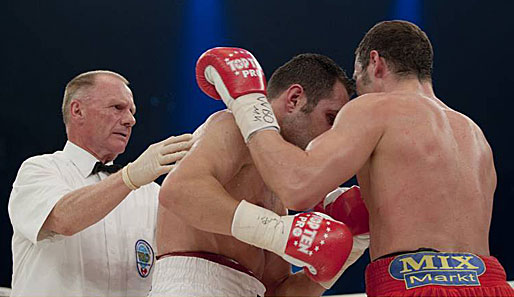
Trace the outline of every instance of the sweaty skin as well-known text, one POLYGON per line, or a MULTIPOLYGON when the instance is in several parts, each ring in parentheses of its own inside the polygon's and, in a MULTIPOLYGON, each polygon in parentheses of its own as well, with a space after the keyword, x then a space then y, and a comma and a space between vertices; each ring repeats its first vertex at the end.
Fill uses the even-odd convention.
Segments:
POLYGON ((489 256, 488 237, 496 179, 491 149, 479 127, 467 117, 449 108, 436 98, 429 83, 412 80, 388 93, 370 93, 359 97, 344 106, 337 115, 333 128, 313 140, 305 151, 285 142, 278 133, 271 131, 260 131, 250 138, 249 147, 254 161, 266 183, 282 200, 287 208, 302 210, 312 207, 327 193, 356 174, 370 215, 370 251, 372 259, 394 252, 418 249, 424 247, 450 252, 464 251, 489 256))
POLYGON ((250 154, 230 112, 226 110, 213 114, 195 133, 196 143, 177 168, 168 175, 161 189, 157 228, 157 250, 160 255, 176 251, 199 251, 215 253, 234 259, 252 271, 266 287, 266 295, 273 294, 297 294, 320 295, 325 289, 311 281, 302 272, 290 276, 290 265, 275 254, 241 242, 231 236, 230 228, 233 215, 239 201, 243 199, 247 201, 269 209, 281 215, 287 214, 287 210, 266 186, 253 164, 250 154))
POLYGON ((483 255, 489 255, 488 237, 496 178, 491 150, 478 126, 465 116, 449 108, 436 98, 429 98, 418 93, 404 92, 374 95, 377 104, 384 104, 386 120, 381 138, 370 157, 358 172, 357 177, 363 189, 363 195, 370 213, 370 225, 372 237, 370 251, 373 259, 389 253, 427 247, 443 251, 466 251, 483 255))

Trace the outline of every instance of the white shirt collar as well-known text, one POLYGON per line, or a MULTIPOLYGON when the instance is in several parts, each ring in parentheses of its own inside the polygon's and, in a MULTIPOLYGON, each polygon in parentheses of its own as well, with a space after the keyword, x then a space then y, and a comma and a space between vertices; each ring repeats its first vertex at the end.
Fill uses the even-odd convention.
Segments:
MULTIPOLYGON (((68 140, 65 145, 63 151, 66 156, 70 159, 79 170, 83 177, 88 177, 91 173, 95 165, 99 160, 91 154, 82 148, 68 140)), ((108 165, 112 164, 112 160, 106 164, 108 165)))

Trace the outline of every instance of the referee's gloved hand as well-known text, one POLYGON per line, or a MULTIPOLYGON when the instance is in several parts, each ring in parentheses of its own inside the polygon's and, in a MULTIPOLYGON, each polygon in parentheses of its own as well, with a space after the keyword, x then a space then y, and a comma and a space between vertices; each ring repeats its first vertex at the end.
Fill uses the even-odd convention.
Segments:
POLYGON ((122 170, 122 174, 123 180, 128 187, 134 190, 153 181, 163 174, 167 173, 172 170, 175 165, 174 163, 182 159, 194 143, 192 139, 192 134, 184 134, 179 136, 172 136, 160 142, 151 145, 133 162, 125 166, 122 170))

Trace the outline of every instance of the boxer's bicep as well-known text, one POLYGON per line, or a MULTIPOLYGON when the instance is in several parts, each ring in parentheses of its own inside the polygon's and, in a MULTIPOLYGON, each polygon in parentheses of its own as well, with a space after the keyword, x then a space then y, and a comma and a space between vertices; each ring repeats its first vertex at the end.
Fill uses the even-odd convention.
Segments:
POLYGON ((345 182, 356 174, 359 170, 367 161, 373 152, 383 133, 383 120, 380 114, 375 113, 376 104, 348 104, 339 113, 332 128, 315 139, 311 142, 306 150, 308 155, 305 169, 307 178, 303 179, 308 183, 305 187, 312 187, 313 195, 320 195, 332 189, 345 182))
POLYGON ((343 110, 337 117, 332 129, 328 131, 319 139, 315 139, 309 149, 312 154, 328 156, 327 160, 329 164, 335 168, 328 171, 331 173, 338 168, 341 175, 345 181, 355 175, 368 159, 374 150, 383 133, 382 121, 380 119, 380 115, 374 113, 373 108, 375 108, 369 104, 348 106, 349 108, 343 110))

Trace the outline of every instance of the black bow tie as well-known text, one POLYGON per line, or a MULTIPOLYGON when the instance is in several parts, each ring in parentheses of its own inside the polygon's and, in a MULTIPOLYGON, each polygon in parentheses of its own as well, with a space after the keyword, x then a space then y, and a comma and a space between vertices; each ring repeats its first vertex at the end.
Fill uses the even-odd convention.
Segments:
POLYGON ((95 174, 99 172, 105 172, 111 174, 116 172, 120 170, 123 166, 117 164, 107 165, 104 164, 100 162, 96 162, 91 174, 95 174))

